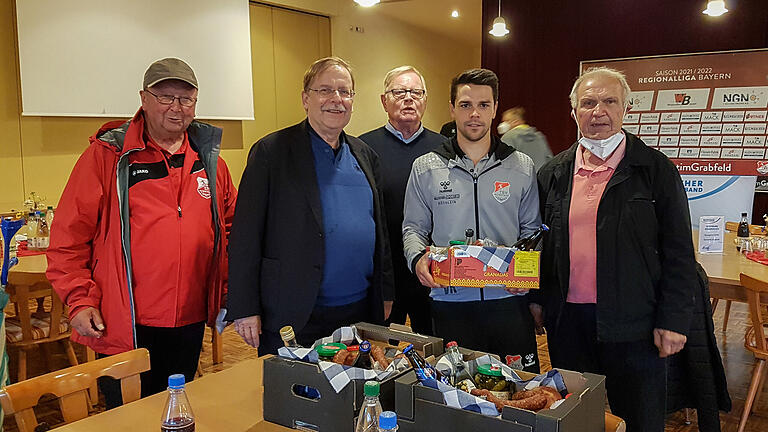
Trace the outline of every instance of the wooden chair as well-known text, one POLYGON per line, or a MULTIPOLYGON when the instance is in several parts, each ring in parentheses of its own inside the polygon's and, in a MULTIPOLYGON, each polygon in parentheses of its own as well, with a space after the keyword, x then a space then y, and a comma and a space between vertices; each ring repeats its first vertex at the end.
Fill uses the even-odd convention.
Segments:
POLYGON ((768 293, 768 281, 759 280, 741 273, 740 278, 741 284, 746 290, 752 326, 747 328, 745 335, 745 347, 754 354, 756 362, 739 425, 738 432, 743 432, 748 418, 756 405, 759 396, 762 391, 766 376, 766 360, 768 360, 768 342, 765 329, 768 324, 764 321, 760 298, 761 293, 768 293))
POLYGON ((28 380, 10 385, 0 390, 0 404, 5 414, 13 414, 20 432, 33 432, 38 423, 33 409, 43 394, 52 394, 57 397, 65 424, 87 417, 89 413, 87 390, 98 377, 109 376, 120 380, 124 404, 140 399, 141 390, 140 373, 150 369, 149 352, 143 348, 107 357, 32 378, 28 380))
MULTIPOLYGON (((766 226, 750 224, 749 227, 751 235, 760 235, 764 236, 768 234, 766 230, 766 226)), ((727 331, 727 329, 732 301, 730 300, 726 300, 723 321, 723 332, 727 331)), ((738 231, 739 222, 727 222, 725 227, 726 231, 734 232, 738 231)), ((719 302, 719 298, 714 298, 712 301, 712 313, 714 313, 719 302)))
POLYGON ((16 317, 6 317, 6 339, 8 347, 13 346, 18 347, 18 382, 27 379, 27 351, 38 346, 43 350, 47 362, 51 354, 47 349, 50 343, 61 341, 64 345, 67 356, 71 365, 77 365, 78 361, 69 338, 71 334, 71 329, 65 307, 43 274, 37 273, 11 272, 7 289, 10 299, 14 304, 16 317), (41 306, 41 301, 50 297, 51 310, 47 312, 41 306), (34 313, 30 309, 30 302, 38 307, 34 313))

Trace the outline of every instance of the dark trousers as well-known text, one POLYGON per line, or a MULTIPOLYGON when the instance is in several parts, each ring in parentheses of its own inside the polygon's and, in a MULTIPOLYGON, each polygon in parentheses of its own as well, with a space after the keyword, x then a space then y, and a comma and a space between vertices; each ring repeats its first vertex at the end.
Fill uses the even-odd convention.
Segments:
MULTIPOLYGON (((137 344, 139 348, 146 348, 150 354, 151 369, 141 374, 141 398, 166 390, 169 375, 183 373, 187 382, 193 381, 196 373, 204 334, 205 323, 201 322, 180 327, 167 328, 136 325, 136 332, 137 344)), ((102 377, 97 380, 99 388, 105 397, 106 408, 110 409, 122 405, 122 397, 120 381, 109 377, 102 377)), ((99 353, 97 357, 102 358, 107 356, 99 353)))
POLYGON ((430 289, 424 286, 419 282, 417 277, 406 268, 404 260, 399 260, 404 262, 401 267, 394 262, 395 294, 395 298, 390 316, 386 324, 394 323, 401 324, 406 324, 406 316, 410 317, 410 325, 414 332, 427 335, 433 335, 432 320, 430 310, 430 289))
POLYGON ((496 300, 461 302, 431 301, 431 308, 435 335, 442 338, 445 343, 456 341, 459 346, 499 355, 503 362, 507 355, 522 355, 523 370, 539 373, 539 363, 533 318, 528 308, 528 301, 526 297, 519 296, 496 300))
MULTIPOLYGON (((307 324, 295 334, 299 345, 310 348, 316 340, 327 336, 331 336, 333 332, 340 327, 362 322, 370 321, 368 298, 348 305, 338 306, 315 306, 307 324)), ((278 332, 271 332, 264 329, 260 336, 259 355, 272 354, 277 354, 278 348, 284 345, 278 332)))
POLYGON ((651 339, 640 341, 617 343, 598 342, 597 338, 596 304, 579 304, 565 303, 559 327, 548 335, 549 352, 553 367, 582 372, 589 372, 605 375, 607 395, 612 412, 626 421, 628 432, 662 432, 664 428, 666 404, 666 391, 667 361, 658 357, 658 350, 651 339))

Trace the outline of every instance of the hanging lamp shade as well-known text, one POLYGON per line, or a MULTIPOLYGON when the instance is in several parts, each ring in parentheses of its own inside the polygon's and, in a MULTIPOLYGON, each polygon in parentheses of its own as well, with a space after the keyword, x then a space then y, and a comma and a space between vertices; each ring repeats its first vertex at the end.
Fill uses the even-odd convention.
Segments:
POLYGON ((500 37, 504 36, 509 33, 509 31, 506 26, 506 23, 503 17, 500 16, 493 20, 492 28, 488 33, 496 37, 500 37))
POLYGON ((728 12, 728 9, 726 9, 724 0, 712 0, 708 2, 707 7, 702 13, 715 17, 720 16, 728 12))

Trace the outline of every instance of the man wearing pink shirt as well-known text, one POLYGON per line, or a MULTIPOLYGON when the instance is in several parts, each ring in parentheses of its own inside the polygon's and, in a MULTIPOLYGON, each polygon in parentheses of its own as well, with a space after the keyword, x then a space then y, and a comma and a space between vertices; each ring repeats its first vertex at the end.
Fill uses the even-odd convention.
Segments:
POLYGON ((581 137, 577 143, 548 162, 538 173, 542 220, 552 229, 545 239, 541 261, 542 289, 531 299, 547 329, 550 355, 554 367, 606 375, 606 387, 611 411, 627 421, 629 431, 663 431, 666 400, 666 357, 683 349, 693 310, 693 296, 697 281, 687 199, 678 170, 663 154, 647 146, 637 137, 622 130, 623 117, 628 110, 630 89, 623 74, 612 69, 598 68, 589 70, 577 79, 571 92, 572 116, 577 122, 581 137))

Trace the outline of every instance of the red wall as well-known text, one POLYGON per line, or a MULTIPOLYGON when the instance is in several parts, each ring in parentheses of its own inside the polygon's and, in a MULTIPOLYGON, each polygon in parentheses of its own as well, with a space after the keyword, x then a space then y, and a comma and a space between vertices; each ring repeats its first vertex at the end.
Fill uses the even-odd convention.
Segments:
POLYGON ((486 33, 498 12, 498 0, 483 0, 483 24, 482 66, 496 71, 500 79, 500 104, 497 121, 505 109, 519 105, 524 106, 528 113, 528 123, 535 126, 547 136, 554 153, 564 150, 575 141, 576 131, 575 123, 569 118, 570 106, 568 98, 572 84, 578 74, 580 61, 614 58, 768 47, 768 0, 726 0, 726 5, 731 11, 718 19, 701 14, 706 2, 702 0, 502 0, 502 15, 506 20, 511 33, 501 40, 486 33))

